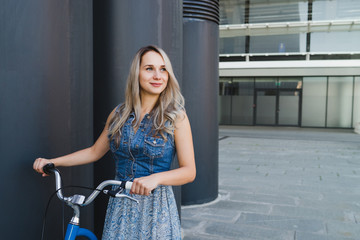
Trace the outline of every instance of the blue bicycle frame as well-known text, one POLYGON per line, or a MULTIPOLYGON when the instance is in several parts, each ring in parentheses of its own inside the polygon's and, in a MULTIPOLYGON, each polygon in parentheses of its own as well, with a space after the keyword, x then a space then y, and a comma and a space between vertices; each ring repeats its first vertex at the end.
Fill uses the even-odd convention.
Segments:
POLYGON ((67 227, 66 236, 65 235, 65 240, 74 240, 77 238, 75 237, 80 237, 80 236, 88 238, 90 240, 97 240, 97 238, 90 230, 83 228, 81 228, 77 225, 70 223, 69 223, 67 227))

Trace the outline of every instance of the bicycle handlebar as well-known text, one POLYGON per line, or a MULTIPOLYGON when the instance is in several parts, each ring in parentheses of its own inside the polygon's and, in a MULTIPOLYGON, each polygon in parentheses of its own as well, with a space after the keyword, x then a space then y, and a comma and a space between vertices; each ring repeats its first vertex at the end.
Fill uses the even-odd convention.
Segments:
MULTIPOLYGON (((126 189, 130 190, 132 186, 132 182, 123 181, 111 180, 106 180, 99 184, 97 188, 91 193, 87 199, 82 198, 79 202, 74 203, 81 206, 85 206, 91 203, 97 196, 106 186, 113 185, 117 185, 121 187, 122 189, 126 189)), ((61 179, 60 172, 56 169, 54 163, 50 163, 46 165, 43 168, 44 173, 51 175, 53 172, 55 175, 56 185, 56 189, 57 195, 60 200, 68 202, 68 201, 72 201, 72 200, 75 196, 79 196, 80 195, 76 195, 72 197, 64 197, 62 193, 61 179)), ((103 192, 107 194, 111 191, 108 191, 104 190, 103 192)), ((118 194, 114 194, 113 197, 119 196, 118 194)), ((136 200, 131 198, 131 197, 127 197, 133 200, 138 201, 136 200)))

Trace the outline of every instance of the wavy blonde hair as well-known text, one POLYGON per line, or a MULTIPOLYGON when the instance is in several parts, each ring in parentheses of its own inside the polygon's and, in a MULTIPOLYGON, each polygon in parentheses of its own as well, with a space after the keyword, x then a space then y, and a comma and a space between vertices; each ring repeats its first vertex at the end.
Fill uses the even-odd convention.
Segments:
POLYGON ((120 140, 122 128, 132 112, 135 114, 135 119, 133 122, 133 127, 138 128, 140 124, 141 104, 140 93, 139 74, 142 57, 149 51, 153 51, 161 55, 165 63, 165 67, 168 73, 169 77, 166 88, 164 90, 160 95, 156 104, 151 112, 153 121, 153 129, 157 133, 159 133, 166 139, 165 133, 172 135, 175 129, 175 120, 185 111, 184 106, 184 99, 180 91, 180 88, 177 80, 174 74, 171 63, 166 53, 161 48, 152 45, 140 48, 134 57, 131 65, 129 74, 127 79, 127 83, 125 95, 125 102, 120 107, 118 111, 114 113, 110 121, 109 134, 110 139, 114 139, 118 146, 120 140))

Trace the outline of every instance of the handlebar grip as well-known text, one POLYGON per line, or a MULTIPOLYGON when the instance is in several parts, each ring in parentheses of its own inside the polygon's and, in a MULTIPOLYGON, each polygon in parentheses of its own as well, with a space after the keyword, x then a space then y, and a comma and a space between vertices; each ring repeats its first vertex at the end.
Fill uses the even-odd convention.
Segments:
POLYGON ((43 172, 49 175, 55 172, 55 165, 53 163, 50 163, 46 164, 43 168, 43 172))
POLYGON ((125 189, 130 190, 132 186, 133 183, 128 181, 125 183, 125 189))

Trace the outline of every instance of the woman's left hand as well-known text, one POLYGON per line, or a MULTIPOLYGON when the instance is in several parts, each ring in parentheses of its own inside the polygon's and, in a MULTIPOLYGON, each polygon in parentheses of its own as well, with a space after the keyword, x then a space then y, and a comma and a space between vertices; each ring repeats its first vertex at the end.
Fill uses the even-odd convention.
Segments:
POLYGON ((158 181, 156 176, 154 175, 149 175, 151 176, 147 176, 134 179, 130 193, 131 194, 145 195, 147 196, 151 194, 151 191, 155 189, 158 185, 158 181))

